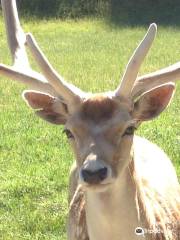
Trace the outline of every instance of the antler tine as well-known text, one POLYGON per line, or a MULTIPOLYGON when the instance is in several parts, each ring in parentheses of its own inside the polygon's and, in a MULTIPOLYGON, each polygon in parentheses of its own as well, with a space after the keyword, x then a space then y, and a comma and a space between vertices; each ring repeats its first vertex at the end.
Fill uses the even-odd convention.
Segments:
POLYGON ((35 90, 44 91, 42 92, 48 93, 54 96, 58 96, 57 92, 54 89, 46 80, 41 74, 32 70, 29 63, 28 58, 25 47, 26 40, 26 36, 21 27, 17 11, 16 0, 1 0, 1 3, 4 17, 7 35, 8 43, 12 58, 13 62, 13 68, 3 64, 0 64, 0 74, 18 81, 23 83, 29 86, 35 90))
POLYGON ((68 102, 74 102, 79 101, 84 94, 81 90, 70 84, 65 81, 53 68, 41 50, 36 41, 32 35, 33 34, 27 34, 26 38, 27 40, 27 45, 31 51, 44 76, 47 78, 50 83, 63 98, 68 102))
POLYGON ((134 86, 132 90, 132 98, 134 99, 139 96, 144 92, 149 90, 159 85, 169 82, 174 82, 178 80, 180 80, 180 62, 178 62, 166 68, 165 68, 149 74, 139 77, 136 81, 134 86))
POLYGON ((29 68, 29 63, 24 44, 25 44, 26 38, 19 21, 17 9, 16 2, 15 0, 1 0, 1 3, 4 17, 5 21, 7 36, 9 46, 14 66, 18 67, 19 68, 29 68))
POLYGON ((157 28, 156 24, 154 23, 152 24, 151 24, 144 38, 136 49, 131 57, 127 66, 120 85, 119 86, 115 91, 115 96, 121 95, 128 96, 131 94, 131 91, 136 80, 138 73, 140 67, 151 46, 156 34, 157 28))
POLYGON ((24 73, 18 70, 13 67, 10 67, 3 64, 0 64, 0 74, 15 80, 20 82, 26 85, 32 89, 45 92, 46 93, 48 93, 53 96, 58 97, 59 95, 49 83, 47 83, 45 78, 40 74, 30 69, 28 72, 27 69, 25 73, 24 73))

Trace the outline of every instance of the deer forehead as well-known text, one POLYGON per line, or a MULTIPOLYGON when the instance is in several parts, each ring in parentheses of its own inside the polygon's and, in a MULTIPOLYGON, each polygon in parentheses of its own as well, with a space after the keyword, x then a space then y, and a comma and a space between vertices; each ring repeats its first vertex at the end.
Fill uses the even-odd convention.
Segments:
POLYGON ((106 120, 111 119, 114 114, 119 110, 119 103, 116 101, 106 96, 100 95, 95 95, 85 100, 82 105, 80 110, 82 119, 86 120, 88 119, 96 123, 102 122, 102 121, 106 120))
POLYGON ((90 131, 92 132, 98 133, 107 130, 117 128, 122 128, 127 122, 131 121, 131 113, 132 109, 130 101, 127 100, 122 98, 123 99, 114 99, 110 97, 103 94, 95 94, 90 97, 89 98, 84 100, 81 105, 78 112, 73 116, 70 119, 67 124, 80 133, 81 133, 82 131, 83 135, 90 131))

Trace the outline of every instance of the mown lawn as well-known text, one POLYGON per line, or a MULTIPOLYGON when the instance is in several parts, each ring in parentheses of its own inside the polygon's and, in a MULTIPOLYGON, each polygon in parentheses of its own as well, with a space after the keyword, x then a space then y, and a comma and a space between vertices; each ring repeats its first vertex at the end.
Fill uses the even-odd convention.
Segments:
MULTIPOLYGON (((66 239, 65 227, 67 210, 67 196, 68 174, 73 157, 65 137, 62 133, 62 127, 50 125, 37 118, 21 99, 21 92, 25 87, 7 79, 0 78, 0 239, 7 240, 29 239, 34 240, 48 240, 66 239)), ((24 29, 33 33, 52 64, 69 81, 88 91, 103 91, 113 89, 117 86, 126 64, 133 50, 146 31, 143 27, 132 28, 109 25, 100 20, 62 21, 58 20, 44 21, 23 21, 24 29)), ((158 119, 142 125, 138 133, 161 146, 173 160, 179 177, 180 176, 180 83, 170 107, 158 119)), ((171 64, 180 60, 180 28, 159 28, 159 33, 151 51, 141 70, 141 74, 153 71, 171 64)), ((7 48, 4 27, 0 17, 0 62, 10 63, 10 58, 7 48)))

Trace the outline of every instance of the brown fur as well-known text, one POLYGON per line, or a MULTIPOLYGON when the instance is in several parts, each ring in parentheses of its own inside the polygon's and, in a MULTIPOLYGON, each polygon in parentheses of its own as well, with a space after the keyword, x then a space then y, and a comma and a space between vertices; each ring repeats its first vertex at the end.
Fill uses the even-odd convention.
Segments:
POLYGON ((95 95, 88 99, 84 101, 83 105, 82 103, 82 108, 81 110, 83 119, 89 119, 95 122, 99 122, 105 120, 110 119, 118 108, 118 102, 108 97, 101 94, 97 95, 95 95))
POLYGON ((78 183, 78 169, 76 165, 77 164, 74 164, 71 169, 70 179, 69 184, 69 205, 68 224, 68 230, 69 234, 71 234, 68 239, 79 240, 89 240, 88 234, 87 231, 86 217, 85 208, 85 197, 84 192, 82 188, 78 183))
POLYGON ((85 204, 85 199, 84 192, 79 185, 77 188, 72 199, 70 204, 69 215, 71 215, 71 220, 75 226, 74 238, 76 238, 73 240, 89 240, 88 234, 87 231, 86 221, 85 204))

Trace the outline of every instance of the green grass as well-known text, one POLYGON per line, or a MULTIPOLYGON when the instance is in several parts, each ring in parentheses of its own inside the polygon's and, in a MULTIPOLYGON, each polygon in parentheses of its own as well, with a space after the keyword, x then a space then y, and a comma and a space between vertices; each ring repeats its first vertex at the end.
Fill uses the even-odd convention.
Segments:
MULTIPOLYGON (((50 125, 37 118, 21 99, 21 93, 25 86, 4 78, 0 78, 0 127, 1 131, 0 138, 0 239, 7 240, 32 239, 53 240, 66 239, 65 225, 67 212, 67 195, 68 173, 73 157, 64 135, 62 135, 62 127, 50 125)), ((52 64, 64 77, 84 90, 97 92, 113 89, 118 85, 120 76, 134 48, 145 33, 145 28, 126 28, 109 25, 101 20, 66 21, 53 20, 49 21, 24 21, 23 25, 26 31, 31 31, 35 36, 52 64)), ((180 107, 180 86, 179 84, 172 103, 166 111, 157 119, 141 126, 139 133, 162 147, 173 161, 179 176, 180 176, 180 107)), ((160 27, 158 35, 151 51, 141 69, 141 74, 153 71, 179 61, 180 55, 179 41, 180 37, 180 29, 160 27)), ((10 63, 10 58, 7 48, 4 27, 0 18, 0 62, 10 63)), ((32 64, 35 68, 34 61, 32 64)))

